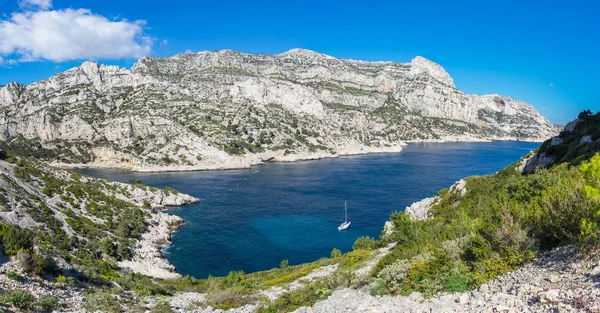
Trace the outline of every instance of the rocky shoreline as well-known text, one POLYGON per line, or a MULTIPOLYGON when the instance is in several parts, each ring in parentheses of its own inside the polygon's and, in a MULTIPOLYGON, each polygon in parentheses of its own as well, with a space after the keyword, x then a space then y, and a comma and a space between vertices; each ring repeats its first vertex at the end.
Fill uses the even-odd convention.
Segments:
MULTIPOLYGON (((308 152, 287 155, 280 151, 271 151, 259 153, 237 158, 233 157, 217 164, 213 163, 205 163, 191 166, 185 165, 161 166, 137 165, 133 162, 122 162, 72 163, 51 163, 52 166, 68 169, 83 168, 116 169, 129 170, 133 172, 142 172, 146 173, 155 172, 171 172, 204 171, 232 170, 247 169, 257 165, 261 165, 270 162, 293 162, 308 161, 349 156, 353 156, 375 154, 386 154, 401 153, 404 147, 409 144, 430 143, 446 143, 467 142, 480 143, 498 141, 514 141, 514 138, 502 137, 504 138, 484 139, 466 135, 464 136, 452 136, 439 139, 428 139, 410 140, 399 142, 394 145, 387 147, 373 147, 363 146, 358 150, 353 145, 339 146, 337 152, 333 154, 327 151, 317 152, 312 153, 308 152)), ((535 141, 524 141, 527 142, 537 142, 535 141)))
POLYGON ((134 172, 170 172, 203 171, 230 170, 246 169, 269 162, 292 162, 307 161, 348 156, 374 154, 382 154, 399 153, 403 151, 402 147, 407 145, 403 142, 399 142, 388 147, 370 147, 366 146, 362 147, 358 150, 352 145, 339 146, 337 152, 333 154, 328 151, 314 152, 307 152, 287 155, 282 151, 271 151, 249 155, 244 157, 232 157, 220 163, 204 163, 192 166, 183 165, 163 166, 159 166, 137 165, 131 162, 126 162, 122 163, 118 162, 78 163, 63 163, 55 162, 50 165, 60 168, 70 169, 81 168, 96 168, 119 169, 130 170, 134 172))
POLYGON ((165 246, 171 245, 170 239, 172 234, 183 221, 180 217, 160 212, 151 214, 152 216, 148 221, 149 225, 147 231, 142 234, 135 247, 132 260, 120 261, 117 265, 122 268, 155 278, 164 279, 182 278, 180 274, 175 272, 175 267, 164 258, 162 251, 165 246))

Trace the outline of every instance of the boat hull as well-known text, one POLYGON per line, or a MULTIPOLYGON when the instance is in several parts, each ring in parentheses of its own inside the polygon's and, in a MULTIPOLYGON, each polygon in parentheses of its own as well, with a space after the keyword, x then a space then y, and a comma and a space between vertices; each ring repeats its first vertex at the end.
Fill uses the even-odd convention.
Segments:
POLYGON ((339 229, 340 231, 348 229, 350 226, 351 222, 346 222, 342 224, 338 227, 338 231, 339 229))

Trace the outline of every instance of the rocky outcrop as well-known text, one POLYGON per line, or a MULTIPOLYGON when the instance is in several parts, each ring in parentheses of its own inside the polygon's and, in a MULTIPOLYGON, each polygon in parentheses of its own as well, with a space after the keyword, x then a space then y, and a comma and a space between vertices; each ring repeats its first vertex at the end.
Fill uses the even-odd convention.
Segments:
MULTIPOLYGON (((410 206, 405 208, 405 213, 410 215, 413 220, 425 220, 430 218, 429 212, 432 207, 441 199, 439 196, 434 196, 436 197, 425 198, 421 200, 414 203, 410 206)), ((466 182, 463 178, 454 184, 449 188, 449 192, 455 193, 459 193, 462 197, 467 193, 466 182)), ((393 228, 393 224, 387 221, 384 227, 384 233, 390 233, 393 228), (388 227, 388 222, 390 224, 388 227)))
POLYGON ((163 258, 161 250, 166 246, 170 245, 171 234, 183 221, 180 217, 161 213, 154 213, 148 221, 148 227, 147 232, 143 233, 134 250, 132 259, 119 262, 118 265, 122 268, 126 269, 152 277, 163 279, 181 278, 181 275, 175 272, 175 267, 163 258))
POLYGON ((575 129, 575 128, 578 124, 582 122, 582 120, 578 118, 570 122, 566 125, 565 124, 564 130, 569 133, 572 133, 575 129))
POLYGON ((544 140, 555 133, 553 126, 531 106, 521 101, 498 95, 466 95, 456 88, 450 75, 439 65, 422 57, 416 57, 410 63, 370 62, 339 59, 304 49, 294 49, 277 55, 249 54, 228 50, 177 55, 169 58, 141 58, 130 70, 88 62, 42 81, 25 86, 14 83, 0 88, 0 138, 9 148, 24 147, 57 164, 126 168, 141 171, 158 171, 242 168, 261 163, 266 157, 276 161, 288 161, 368 153, 399 152, 404 141, 484 140, 499 139, 544 140))
POLYGON ((458 181, 455 184, 450 187, 450 192, 459 193, 460 193, 461 197, 465 195, 467 191, 466 186, 467 183, 466 180, 462 179, 458 181))
POLYGON ((424 220, 428 218, 428 213, 430 209, 440 198, 436 196, 437 197, 426 198, 414 203, 410 206, 405 208, 405 213, 409 214, 413 220, 424 220))
POLYGON ((580 113, 578 118, 568 123, 558 135, 547 140, 537 149, 523 159, 517 169, 524 173, 532 173, 537 169, 548 168, 554 165, 565 163, 569 163, 573 165, 577 165, 593 156, 600 151, 600 133, 598 130, 600 127, 600 113, 593 114, 588 110, 580 113))

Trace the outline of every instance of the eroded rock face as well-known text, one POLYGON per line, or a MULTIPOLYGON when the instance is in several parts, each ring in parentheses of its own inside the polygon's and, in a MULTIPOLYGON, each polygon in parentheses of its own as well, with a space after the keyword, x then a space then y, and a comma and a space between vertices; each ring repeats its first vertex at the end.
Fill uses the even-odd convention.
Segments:
POLYGON ((534 173, 536 169, 546 168, 548 166, 554 163, 554 158, 546 155, 546 153, 538 154, 534 154, 529 158, 524 161, 524 167, 522 167, 521 172, 529 174, 534 173))
POLYGON ((440 198, 436 196, 437 197, 426 198, 414 203, 410 206, 405 208, 405 213, 409 214, 413 220, 424 220, 428 218, 428 213, 431 208, 440 198))
POLYGON ((61 163, 81 163, 98 166, 118 166, 138 170, 179 170, 241 168, 259 163, 266 155, 279 161, 376 152, 396 152, 403 141, 414 140, 478 140, 501 139, 544 140, 554 135, 556 130, 539 112, 524 102, 500 95, 466 95, 455 87, 452 78, 441 66, 422 57, 416 57, 410 63, 372 62, 339 59, 308 50, 294 49, 277 55, 247 54, 229 50, 178 55, 168 58, 142 58, 130 70, 88 62, 42 81, 26 86, 13 83, 0 88, 0 139, 16 144, 33 146, 40 144, 48 151, 43 156, 61 163))
POLYGON ((582 120, 578 118, 570 122, 566 125, 565 124, 564 130, 567 132, 572 133, 577 125, 581 122, 582 122, 582 120))

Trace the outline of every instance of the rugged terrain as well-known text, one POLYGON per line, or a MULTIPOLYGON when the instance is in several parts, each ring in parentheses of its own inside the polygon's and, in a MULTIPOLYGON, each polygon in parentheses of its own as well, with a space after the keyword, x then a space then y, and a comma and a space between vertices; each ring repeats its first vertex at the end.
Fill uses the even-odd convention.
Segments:
POLYGON ((545 254, 531 263, 513 272, 497 278, 472 291, 459 293, 444 293, 428 299, 417 291, 407 296, 373 296, 363 290, 345 289, 336 291, 326 300, 318 303, 312 308, 300 308, 294 313, 367 312, 379 312, 383 313, 402 312, 412 313, 447 312, 515 313, 538 312, 600 312, 600 290, 598 286, 600 279, 600 258, 596 251, 579 251, 572 247, 566 247, 545 254))
POLYGON ((13 83, 0 88, 0 139, 8 149, 66 166, 81 165, 107 167, 122 167, 140 171, 215 169, 240 168, 270 160, 288 161, 329 157, 340 155, 401 151, 402 142, 420 141, 516 139, 542 141, 554 135, 557 131, 538 111, 524 102, 500 95, 467 95, 457 89, 451 77, 441 66, 421 57, 414 58, 410 63, 372 62, 339 59, 308 50, 294 49, 277 55, 249 54, 228 50, 177 55, 169 58, 141 58, 130 70, 87 62, 80 66, 27 86, 13 83))
POLYGON ((180 205, 198 200, 168 188, 161 190, 145 186, 134 180, 131 185, 106 181, 55 168, 42 161, 7 153, 0 153, 0 245, 0 311, 129 312, 244 312, 543 312, 553 311, 598 312, 599 248, 600 158, 594 136, 600 126, 600 114, 584 112, 558 136, 548 140, 540 148, 521 160, 492 175, 465 178, 431 198, 415 203, 403 212, 394 212, 379 238, 362 237, 357 239, 351 252, 344 253, 334 248, 330 257, 290 267, 284 259, 279 268, 249 274, 234 270, 226 276, 201 280, 177 275, 170 264, 163 260, 160 251, 182 219, 158 212, 165 205, 180 205), (554 161, 524 172, 532 158, 543 153, 554 161))
POLYGON ((199 201, 197 199, 168 188, 163 190, 138 184, 133 185, 106 181, 55 168, 41 161, 20 157, 0 151, 0 275, 0 313, 7 308, 44 311, 61 308, 78 311, 83 310, 85 294, 111 284, 118 284, 117 279, 120 274, 110 274, 128 271, 134 277, 140 273, 162 278, 176 278, 181 276, 173 273, 174 267, 165 261, 160 252, 163 246, 169 244, 171 231, 181 222, 180 218, 159 211, 167 206, 176 206, 199 201))

